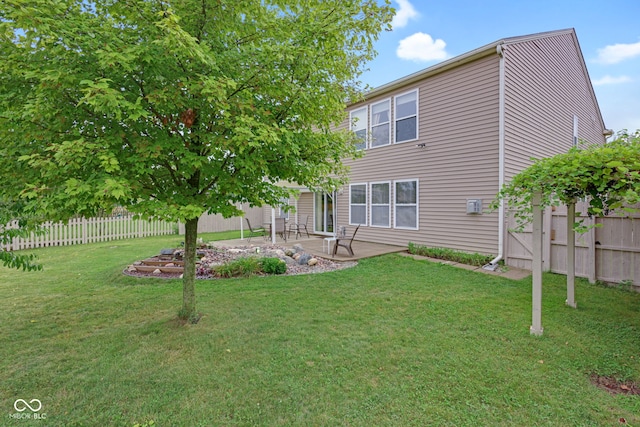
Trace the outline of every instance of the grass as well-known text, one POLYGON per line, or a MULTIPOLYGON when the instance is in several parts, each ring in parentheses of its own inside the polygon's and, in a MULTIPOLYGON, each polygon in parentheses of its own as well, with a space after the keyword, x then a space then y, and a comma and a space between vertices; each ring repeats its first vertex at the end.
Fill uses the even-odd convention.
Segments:
POLYGON ((564 307, 564 276, 544 275, 542 338, 530 336, 530 280, 514 281, 396 255, 364 260, 355 268, 317 275, 259 277, 197 282, 198 309, 205 315, 197 325, 185 325, 175 320, 181 301, 181 282, 172 280, 138 279, 120 275, 127 264, 179 244, 179 236, 169 236, 38 250, 45 271, 29 273, 0 269, 0 293, 3 297, 0 320, 0 424, 12 426, 130 426, 152 422, 156 426, 333 426, 620 425, 620 417, 629 425, 640 425, 640 396, 611 395, 591 385, 588 377, 593 373, 640 381, 640 295, 577 281, 578 310, 564 307), (41 399, 46 420, 11 419, 15 399, 41 399))

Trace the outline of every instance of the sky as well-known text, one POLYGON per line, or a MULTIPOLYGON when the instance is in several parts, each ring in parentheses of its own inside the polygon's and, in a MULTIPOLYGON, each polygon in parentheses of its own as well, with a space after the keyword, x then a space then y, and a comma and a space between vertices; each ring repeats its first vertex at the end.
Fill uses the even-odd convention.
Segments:
POLYGON ((640 0, 394 0, 391 5, 396 9, 392 31, 382 33, 376 45, 378 56, 367 65, 368 69, 360 79, 373 88, 395 80, 490 43, 510 37, 571 28, 575 29, 582 52, 606 127, 617 132, 624 129, 634 131, 640 128, 640 0))

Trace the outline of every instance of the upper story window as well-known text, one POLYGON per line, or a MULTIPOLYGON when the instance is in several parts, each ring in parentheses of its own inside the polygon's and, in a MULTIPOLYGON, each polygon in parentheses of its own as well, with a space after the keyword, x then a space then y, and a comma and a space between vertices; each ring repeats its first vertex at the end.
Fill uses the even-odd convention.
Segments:
POLYGON ((367 106, 366 106, 350 112, 350 117, 351 129, 356 135, 358 139, 358 143, 356 145, 356 149, 365 149, 367 146, 368 110, 367 106))
POLYGON ((418 91, 416 90, 395 97, 395 142, 398 143, 417 139, 418 135, 418 110, 417 105, 418 95, 418 91))
POLYGON ((371 105, 371 147, 376 147, 390 144, 390 100, 385 100, 371 105))

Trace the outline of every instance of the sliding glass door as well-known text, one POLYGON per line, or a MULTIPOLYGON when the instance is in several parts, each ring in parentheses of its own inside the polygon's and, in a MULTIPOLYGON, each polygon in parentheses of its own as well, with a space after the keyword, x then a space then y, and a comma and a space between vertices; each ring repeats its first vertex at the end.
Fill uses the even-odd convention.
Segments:
POLYGON ((334 207, 332 195, 327 193, 314 193, 314 233, 321 234, 333 235, 334 219, 334 207))

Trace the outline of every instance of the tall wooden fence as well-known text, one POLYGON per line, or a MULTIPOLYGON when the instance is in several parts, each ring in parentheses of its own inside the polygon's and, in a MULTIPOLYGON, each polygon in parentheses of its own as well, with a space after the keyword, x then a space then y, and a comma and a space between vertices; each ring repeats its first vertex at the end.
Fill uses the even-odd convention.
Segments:
MULTIPOLYGON (((586 214, 586 207, 580 204, 576 205, 576 221, 582 220, 587 224, 602 224, 583 234, 575 234, 575 259, 577 276, 586 278, 593 282, 597 281, 632 284, 636 287, 640 286, 640 214, 612 215, 602 218, 589 218, 586 214)), ((543 270, 563 274, 567 274, 567 233, 566 228, 567 210, 565 206, 546 209, 544 214, 543 225, 543 270)), ((509 231, 506 246, 506 261, 507 265, 531 270, 532 251, 532 234, 530 226, 521 233, 509 231)), ((512 227, 515 225, 511 219, 507 227, 512 227)))
MULTIPOLYGON (((128 214, 120 216, 92 218, 73 218, 66 223, 45 223, 43 229, 43 233, 32 233, 29 237, 15 238, 8 244, 1 247, 6 250, 15 250, 54 246, 61 246, 83 244, 121 239, 163 235, 176 234, 177 230, 177 224, 158 220, 139 220, 128 214)), ((16 222, 8 224, 8 227, 17 227, 16 222)))
MULTIPOLYGON (((248 229, 245 218, 248 218, 253 228, 263 226, 263 219, 262 215, 263 209, 259 207, 251 207, 247 204, 242 206, 244 213, 244 217, 239 217, 225 218, 218 214, 215 215, 207 214, 201 216, 198 223, 198 233, 231 231, 243 229, 248 229)), ((179 226, 179 234, 183 235, 185 232, 184 224, 180 223, 179 226)))

